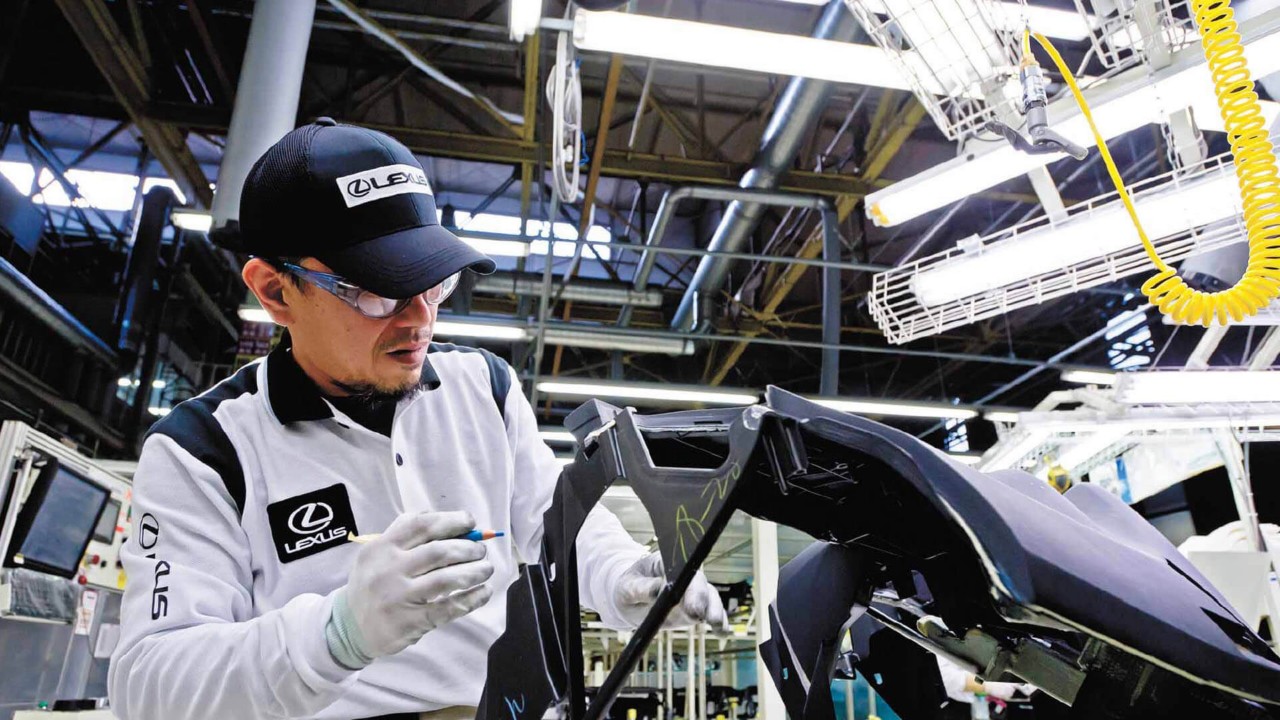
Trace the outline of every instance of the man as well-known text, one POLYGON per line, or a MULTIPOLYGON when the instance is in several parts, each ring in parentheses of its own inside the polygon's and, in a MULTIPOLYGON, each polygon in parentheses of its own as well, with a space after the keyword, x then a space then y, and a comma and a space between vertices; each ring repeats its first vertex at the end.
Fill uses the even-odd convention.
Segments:
MULTIPOLYGON (((471 716, 484 684, 487 649, 505 627, 505 587, 515 579, 519 559, 535 560, 560 466, 538 435, 536 419, 510 366, 484 351, 430 343, 437 310, 463 271, 492 272, 495 264, 439 226, 430 185, 414 155, 389 136, 323 119, 289 133, 258 160, 244 183, 237 249, 251 256, 241 276, 274 320, 287 328, 286 338, 272 354, 181 405, 154 427, 144 444, 134 484, 133 532, 122 553, 129 580, 122 606, 122 634, 110 667, 112 710, 122 719, 335 718, 471 716), (481 542, 457 538, 474 528, 505 530, 507 537, 481 542), (364 545, 348 541, 349 535, 376 535, 364 545)), ((637 624, 662 587, 661 561, 632 541, 615 517, 598 507, 583 526, 578 545, 582 600, 613 626, 637 624)), ((684 597, 674 622, 723 622, 723 607, 705 579, 699 577, 684 597)))

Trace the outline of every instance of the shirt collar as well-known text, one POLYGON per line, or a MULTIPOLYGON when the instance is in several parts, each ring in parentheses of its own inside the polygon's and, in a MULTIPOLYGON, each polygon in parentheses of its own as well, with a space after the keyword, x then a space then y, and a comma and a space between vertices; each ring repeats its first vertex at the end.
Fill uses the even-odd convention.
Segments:
MULTIPOLYGON (((334 412, 315 383, 298 364, 293 356, 291 339, 286 331, 278 345, 268 356, 266 363, 268 398, 271 411, 280 423, 287 424, 299 421, 319 420, 333 418, 334 412)), ((428 391, 439 387, 441 380, 428 359, 424 362, 420 386, 428 391)), ((432 343, 429 353, 436 349, 432 343)))

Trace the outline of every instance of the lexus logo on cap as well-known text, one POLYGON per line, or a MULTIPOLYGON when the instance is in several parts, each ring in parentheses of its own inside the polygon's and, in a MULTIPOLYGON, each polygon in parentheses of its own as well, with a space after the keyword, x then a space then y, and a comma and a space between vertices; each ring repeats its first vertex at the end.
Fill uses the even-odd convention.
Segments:
POLYGON ((348 208, 383 198, 410 193, 424 194, 429 196, 433 194, 429 183, 421 168, 406 164, 393 164, 340 177, 336 181, 348 208))
POLYGON ((287 523, 290 530, 301 535, 317 532, 328 526, 333 519, 334 515, 333 509, 325 503, 307 503, 299 507, 290 514, 287 523))

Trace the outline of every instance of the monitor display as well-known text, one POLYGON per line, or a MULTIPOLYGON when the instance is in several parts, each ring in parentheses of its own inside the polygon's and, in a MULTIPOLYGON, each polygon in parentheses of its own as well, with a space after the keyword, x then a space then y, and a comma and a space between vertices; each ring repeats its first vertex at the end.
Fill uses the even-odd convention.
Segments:
POLYGON ((121 502, 117 500, 109 500, 99 519, 93 534, 93 540, 109 544, 113 541, 121 507, 121 502))
POLYGON ((110 496, 109 490, 50 459, 39 476, 19 514, 5 565, 24 567, 70 578, 75 575, 90 538, 94 533, 110 496))

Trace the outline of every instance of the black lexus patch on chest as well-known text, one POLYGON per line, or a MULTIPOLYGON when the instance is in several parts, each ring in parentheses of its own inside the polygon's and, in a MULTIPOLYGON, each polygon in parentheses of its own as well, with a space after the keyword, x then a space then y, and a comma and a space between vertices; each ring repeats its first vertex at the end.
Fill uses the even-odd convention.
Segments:
POLYGON ((348 534, 358 534, 346 487, 340 483, 319 490, 279 501, 267 506, 268 519, 280 563, 288 563, 346 543, 348 534))

